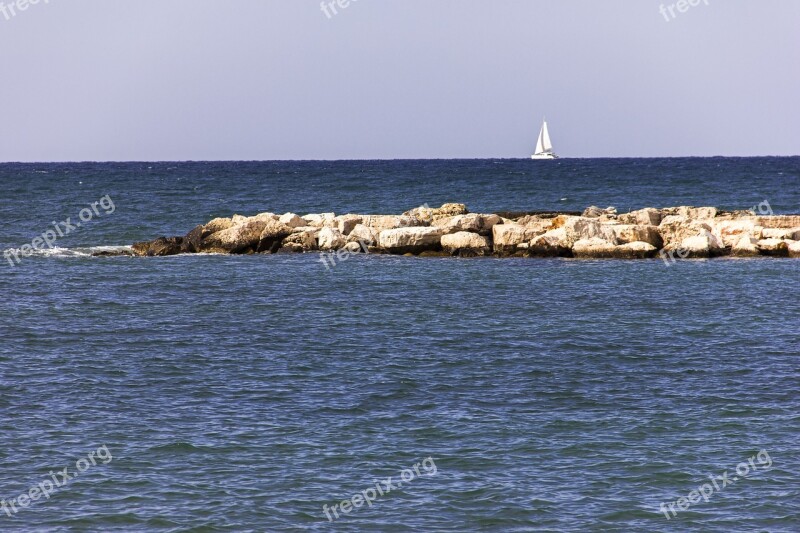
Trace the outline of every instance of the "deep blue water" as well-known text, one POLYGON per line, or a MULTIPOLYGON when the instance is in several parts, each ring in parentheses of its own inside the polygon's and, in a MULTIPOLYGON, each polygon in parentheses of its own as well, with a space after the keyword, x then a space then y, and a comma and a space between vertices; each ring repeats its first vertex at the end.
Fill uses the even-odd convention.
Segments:
MULTIPOLYGON (((427 259, 383 256, 353 257, 327 272, 315 255, 225 257, 93 258, 63 254, 0 267, 0 499, 15 499, 105 445, 111 456, 17 513, 0 511, 0 531, 791 531, 800 530, 800 261, 785 259, 641 262, 515 259, 427 259), (323 511, 430 457, 435 468, 331 523, 323 511), (670 503, 753 458, 749 473, 668 520, 658 505, 670 503)), ((0 165, 0 249, 18 247, 107 194, 114 201, 114 212, 101 214, 57 243, 70 250, 181 234, 212 217, 268 211, 397 213, 424 203, 464 202, 473 210, 581 210, 591 204, 627 209, 688 204, 743 210, 767 200, 776 214, 800 212, 800 158, 753 159, 473 161, 68 164, 0 165)))

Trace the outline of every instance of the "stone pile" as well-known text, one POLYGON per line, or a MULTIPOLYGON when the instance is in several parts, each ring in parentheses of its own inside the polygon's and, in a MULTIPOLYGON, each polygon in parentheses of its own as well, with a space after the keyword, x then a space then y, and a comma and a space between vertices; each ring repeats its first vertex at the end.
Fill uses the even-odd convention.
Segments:
POLYGON ((324 213, 307 215, 262 213, 251 217, 236 215, 230 218, 218 218, 196 227, 183 237, 165 237, 133 245, 133 254, 141 256, 164 256, 188 253, 239 254, 325 252, 344 250, 355 253, 373 253, 471 257, 490 256, 606 258, 642 259, 656 257, 704 258, 723 256, 767 256, 800 257, 800 215, 761 216, 752 211, 724 212, 712 207, 648 208, 618 215, 613 208, 601 209, 592 206, 579 215, 575 213, 520 213, 480 214, 468 212, 466 205, 450 203, 437 208, 420 207, 398 215, 373 215, 324 213))

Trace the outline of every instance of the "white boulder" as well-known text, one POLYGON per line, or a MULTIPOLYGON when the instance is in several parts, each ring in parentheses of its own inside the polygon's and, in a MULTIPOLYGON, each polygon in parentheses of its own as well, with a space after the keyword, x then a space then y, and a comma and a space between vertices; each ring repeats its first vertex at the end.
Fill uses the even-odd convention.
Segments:
POLYGON ((301 217, 306 221, 307 225, 315 227, 330 227, 332 228, 336 226, 335 217, 335 213, 324 213, 320 214, 308 214, 301 217))
POLYGON ((738 257, 750 257, 760 255, 756 244, 759 240, 752 237, 748 234, 742 234, 732 247, 731 254, 738 257))
POLYGON ((756 246, 760 254, 774 256, 789 256, 789 250, 787 241, 781 239, 771 238, 763 239, 757 242, 756 246))
POLYGON ((650 225, 641 225, 619 224, 610 226, 616 237, 617 241, 621 244, 626 244, 636 242, 646 242, 657 248, 662 248, 663 241, 657 227, 650 225))
POLYGON ((347 214, 336 217, 336 221, 338 226, 338 230, 344 235, 349 235, 352 231, 357 225, 361 224, 363 217, 359 215, 347 214))
POLYGON ((612 226, 603 223, 597 219, 578 217, 568 217, 563 227, 566 232, 567 241, 570 245, 580 240, 586 240, 596 238, 604 240, 613 245, 617 244, 617 238, 612 226))
POLYGON ((281 223, 291 228, 302 227, 306 225, 306 221, 294 213, 286 213, 280 216, 278 220, 281 223))
POLYGON ((337 250, 344 247, 348 240, 336 229, 328 227, 323 227, 318 234, 318 245, 320 250, 337 250))
POLYGON ((440 247, 442 232, 441 228, 420 226, 416 227, 404 227, 385 230, 381 231, 378 237, 378 246, 392 253, 419 253, 423 251, 432 250, 440 247))
POLYGON ((363 243, 367 245, 371 245, 377 243, 377 234, 373 229, 362 224, 357 224, 350 232, 347 238, 349 242, 356 242, 363 243))
POLYGON ((425 224, 422 220, 416 217, 403 215, 398 216, 394 215, 364 215, 362 218, 362 224, 374 230, 378 234, 385 230, 402 228, 407 227, 413 227, 424 226, 425 224))
POLYGON ((433 221, 433 225, 442 228, 444 234, 448 234, 460 232, 472 232, 487 235, 491 233, 493 227, 502 221, 498 215, 485 215, 472 213, 469 214, 438 218, 433 221))
POLYGON ((488 255, 490 251, 490 241, 484 236, 471 232, 462 231, 441 236, 441 245, 444 250, 452 255, 488 255))

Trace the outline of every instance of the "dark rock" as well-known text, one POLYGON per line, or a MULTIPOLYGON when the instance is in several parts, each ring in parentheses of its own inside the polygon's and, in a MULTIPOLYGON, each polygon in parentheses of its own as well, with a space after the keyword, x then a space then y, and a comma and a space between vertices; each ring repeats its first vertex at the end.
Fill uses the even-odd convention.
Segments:
POLYGON ((203 225, 198 225, 184 237, 182 246, 185 253, 198 253, 201 249, 201 245, 202 241, 208 234, 203 225))
POLYGON ((129 250, 119 249, 117 250, 106 250, 93 252, 91 255, 94 257, 113 257, 126 256, 130 257, 136 255, 133 251, 129 250))
POLYGON ((135 243, 132 247, 134 255, 155 257, 177 255, 183 252, 182 247, 183 237, 162 237, 150 242, 143 242, 135 243))
POLYGON ((272 220, 268 220, 259 234, 258 241, 255 250, 258 253, 275 253, 281 249, 283 240, 292 235, 293 228, 285 224, 272 220))

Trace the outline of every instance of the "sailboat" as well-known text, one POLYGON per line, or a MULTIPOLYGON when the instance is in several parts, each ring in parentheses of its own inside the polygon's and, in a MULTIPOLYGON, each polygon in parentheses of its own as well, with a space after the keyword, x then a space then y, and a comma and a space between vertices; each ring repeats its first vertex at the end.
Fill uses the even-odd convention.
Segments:
POLYGON ((559 157, 553 152, 553 148, 549 134, 546 120, 544 120, 538 139, 535 153, 530 157, 535 160, 542 159, 556 159, 559 157))

